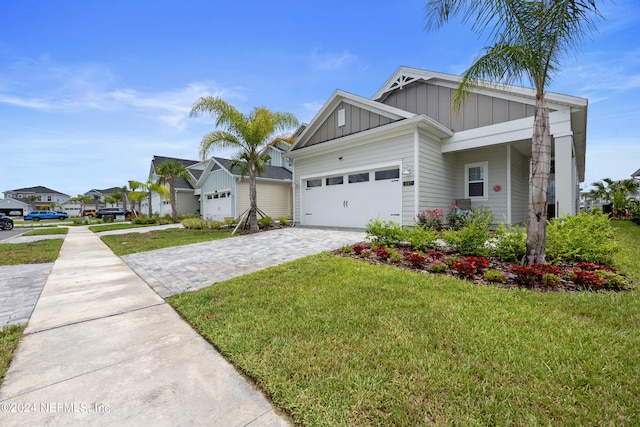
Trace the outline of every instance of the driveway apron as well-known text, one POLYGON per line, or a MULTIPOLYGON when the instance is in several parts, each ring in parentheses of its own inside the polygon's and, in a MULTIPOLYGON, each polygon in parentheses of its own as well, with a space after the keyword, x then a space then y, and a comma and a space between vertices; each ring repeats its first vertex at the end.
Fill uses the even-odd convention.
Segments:
MULTIPOLYGON (((195 332, 136 274, 93 233, 84 227, 72 227, 52 268, 0 391, 0 426, 48 425, 175 425, 267 426, 288 425, 287 421, 276 413, 268 400, 255 389, 202 338, 195 332)), ((258 262, 250 258, 243 262, 258 262)))
POLYGON ((197 290, 228 279, 253 272, 269 266, 279 265, 293 260, 324 251, 337 249, 344 245, 357 243, 365 240, 365 233, 361 231, 351 231, 305 228, 294 228, 290 227, 271 231, 240 236, 231 238, 163 249, 123 256, 124 261, 164 298, 185 292, 197 290))

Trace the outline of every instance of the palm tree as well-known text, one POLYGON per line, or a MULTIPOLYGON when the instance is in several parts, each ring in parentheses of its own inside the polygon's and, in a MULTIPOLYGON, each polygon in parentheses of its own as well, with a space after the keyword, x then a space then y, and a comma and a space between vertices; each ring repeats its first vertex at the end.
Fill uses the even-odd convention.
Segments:
POLYGON ((26 201, 30 203, 31 205, 31 209, 34 210, 36 209, 36 202, 41 200, 41 196, 38 196, 34 194, 30 194, 26 196, 25 197, 26 201))
POLYGON ((178 223, 176 194, 175 183, 176 178, 181 178, 186 179, 189 177, 189 173, 186 167, 181 163, 175 160, 168 160, 156 166, 155 171, 158 178, 157 183, 162 185, 167 184, 169 188, 170 201, 172 212, 172 219, 173 223, 178 223))
POLYGON ((96 213, 99 209, 99 204, 101 197, 99 194, 95 194, 95 192, 92 196, 95 202, 95 207, 96 213))
POLYGON ((547 188, 551 165, 551 144, 548 106, 545 100, 545 94, 552 77, 560 71, 562 56, 577 49, 585 36, 595 31, 595 20, 601 16, 595 0, 489 0, 483 1, 427 0, 426 13, 427 29, 439 28, 455 15, 461 15, 463 24, 472 21, 472 29, 479 35, 487 31, 492 42, 463 75, 454 95, 455 105, 459 108, 470 89, 498 81, 509 84, 516 82, 529 81, 535 89, 536 95, 529 194, 529 210, 527 226, 527 252, 522 260, 523 264, 546 263, 547 188))
POLYGON ((193 106, 190 115, 194 116, 204 112, 217 116, 215 125, 223 130, 216 130, 205 135, 200 144, 200 155, 204 161, 215 146, 233 148, 239 150, 234 159, 233 165, 246 165, 240 169, 249 175, 249 190, 250 204, 249 217, 251 230, 258 230, 256 177, 266 166, 266 157, 259 153, 265 146, 281 141, 290 141, 290 138, 279 137, 275 134, 298 126, 298 120, 290 113, 273 112, 264 107, 255 107, 249 115, 244 114, 220 98, 208 96, 200 98, 193 106))

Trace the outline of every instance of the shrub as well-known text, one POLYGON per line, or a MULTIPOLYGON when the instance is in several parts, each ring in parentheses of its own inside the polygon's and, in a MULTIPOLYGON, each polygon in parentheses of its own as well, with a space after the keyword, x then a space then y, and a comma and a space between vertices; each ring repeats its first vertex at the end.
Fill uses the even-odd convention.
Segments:
POLYGON ((417 225, 411 229, 404 229, 404 238, 408 241, 411 246, 413 250, 426 250, 434 246, 436 239, 437 241, 438 236, 437 232, 433 229, 417 225))
POLYGON ((279 223, 283 226, 285 226, 289 225, 289 218, 286 216, 280 216, 278 219, 279 223))
POLYGON ((76 225, 86 225, 90 224, 90 222, 88 218, 74 218, 73 220, 73 224, 76 225))
POLYGON ((366 225, 366 233, 368 239, 375 243, 387 246, 394 246, 404 241, 405 231, 398 223, 390 220, 382 220, 378 218, 369 220, 366 225))
POLYGON ((406 251, 403 256, 405 260, 415 268, 421 268, 424 264, 426 260, 426 257, 420 252, 412 252, 406 251))
POLYGON ((353 248, 352 247, 348 245, 344 245, 341 249, 341 252, 347 254, 353 252, 353 248))
POLYGON ((569 273, 569 278, 578 286, 582 288, 590 289, 594 290, 603 287, 604 279, 594 271, 582 270, 577 269, 569 273))
POLYGON ((490 236, 488 229, 483 228, 473 223, 472 223, 458 230, 446 230, 442 232, 442 239, 462 255, 467 256, 486 256, 490 254, 486 244, 490 236))
POLYGON ((418 212, 417 219, 420 225, 437 231, 442 229, 443 225, 443 220, 445 213, 443 209, 438 208, 426 209, 422 212, 418 212))
POLYGON ((483 274, 486 280, 493 283, 502 283, 506 282, 509 278, 506 272, 501 271, 493 269, 487 269, 489 270, 485 270, 483 274))
POLYGON ((143 216, 132 219, 132 223, 134 224, 143 225, 156 224, 157 222, 157 218, 155 217, 154 217, 143 216))
POLYGON ((173 223, 173 219, 169 216, 168 216, 164 215, 166 216, 160 217, 157 219, 157 223, 160 225, 164 225, 171 224, 173 223))
POLYGON ((470 210, 464 210, 460 209, 458 205, 453 205, 450 212, 446 216, 446 218, 449 228, 453 230, 457 230, 460 229, 466 225, 469 217, 473 216, 473 212, 470 210))
POLYGON ((519 262, 526 253, 526 231, 523 227, 500 224, 497 229, 495 235, 493 250, 497 258, 505 262, 519 262))
POLYGON ((364 249, 367 249, 363 246, 359 245, 354 245, 352 248, 355 253, 359 255, 364 249))
POLYGON ((208 225, 206 220, 199 218, 186 218, 181 221, 181 223, 185 229, 196 229, 200 230, 208 228, 208 225))
POLYGON ((451 269, 455 271, 457 275, 468 278, 472 277, 474 275, 482 269, 487 267, 488 265, 487 259, 483 257, 479 258, 475 256, 470 257, 461 257, 451 265, 451 269))
POLYGON ((364 258, 368 258, 371 256, 372 252, 372 250, 368 248, 364 248, 360 253, 360 257, 361 256, 364 258))
POLYGON ((430 264, 428 268, 430 272, 437 273, 441 273, 445 272, 448 268, 448 266, 441 260, 437 259, 431 264, 430 264))
POLYGON ((612 254, 619 250, 619 246, 612 239, 612 228, 606 215, 595 214, 589 215, 583 212, 577 215, 551 219, 547 229, 547 246, 546 251, 547 259, 551 262, 560 262, 564 261, 573 262, 583 261, 610 264, 612 254))
POLYGON ((224 224, 227 224, 225 225, 230 226, 238 223, 239 222, 235 219, 231 218, 225 218, 224 220, 224 224))
POLYGON ((429 251, 427 255, 435 260, 440 260, 444 258, 444 253, 440 251, 429 251))
POLYGON ((273 226, 274 222, 272 218, 269 216, 265 216, 258 219, 258 226, 262 228, 265 228, 273 226))
POLYGON ((382 259, 387 259, 390 255, 389 251, 386 247, 382 246, 377 246, 375 250, 378 257, 382 259))
POLYGON ((561 280, 561 277, 555 274, 549 273, 544 273, 541 278, 542 280, 542 285, 543 287, 552 288, 560 284, 561 280))
MULTIPOLYGON (((556 276, 558 278, 556 284, 559 283, 562 272, 559 268, 549 264, 535 264, 532 266, 516 266, 511 268, 510 272, 516 275, 515 282, 526 287, 531 287, 538 283, 542 283, 544 280, 544 276, 556 276)), ((546 283, 551 283, 557 280, 550 277, 547 277, 546 283)))
POLYGON ((389 261, 396 264, 400 262, 402 260, 403 256, 397 251, 393 249, 389 249, 389 261))
POLYGON ((102 215, 102 222, 105 223, 113 223, 114 221, 114 215, 102 215))

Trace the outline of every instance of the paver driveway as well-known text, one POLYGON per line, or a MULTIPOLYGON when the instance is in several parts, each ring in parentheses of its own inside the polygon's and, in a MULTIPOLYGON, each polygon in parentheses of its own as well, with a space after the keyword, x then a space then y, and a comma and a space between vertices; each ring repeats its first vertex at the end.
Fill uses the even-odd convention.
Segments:
POLYGON ((292 227, 230 238, 128 255, 121 257, 126 263, 164 298, 185 292, 197 290, 218 282, 259 270, 263 268, 288 262, 299 258, 329 250, 337 249, 346 244, 353 244, 365 240, 365 233, 361 231, 351 231, 292 227))

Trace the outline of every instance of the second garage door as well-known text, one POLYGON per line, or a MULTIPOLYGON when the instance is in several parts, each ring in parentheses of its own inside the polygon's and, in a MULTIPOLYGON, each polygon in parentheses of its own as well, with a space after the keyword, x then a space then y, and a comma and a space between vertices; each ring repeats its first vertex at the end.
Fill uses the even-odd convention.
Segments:
POLYGON ((309 178, 302 181, 301 210, 301 225, 329 226, 363 228, 370 219, 377 218, 401 223, 401 202, 402 186, 398 167, 385 169, 357 172, 309 178))

